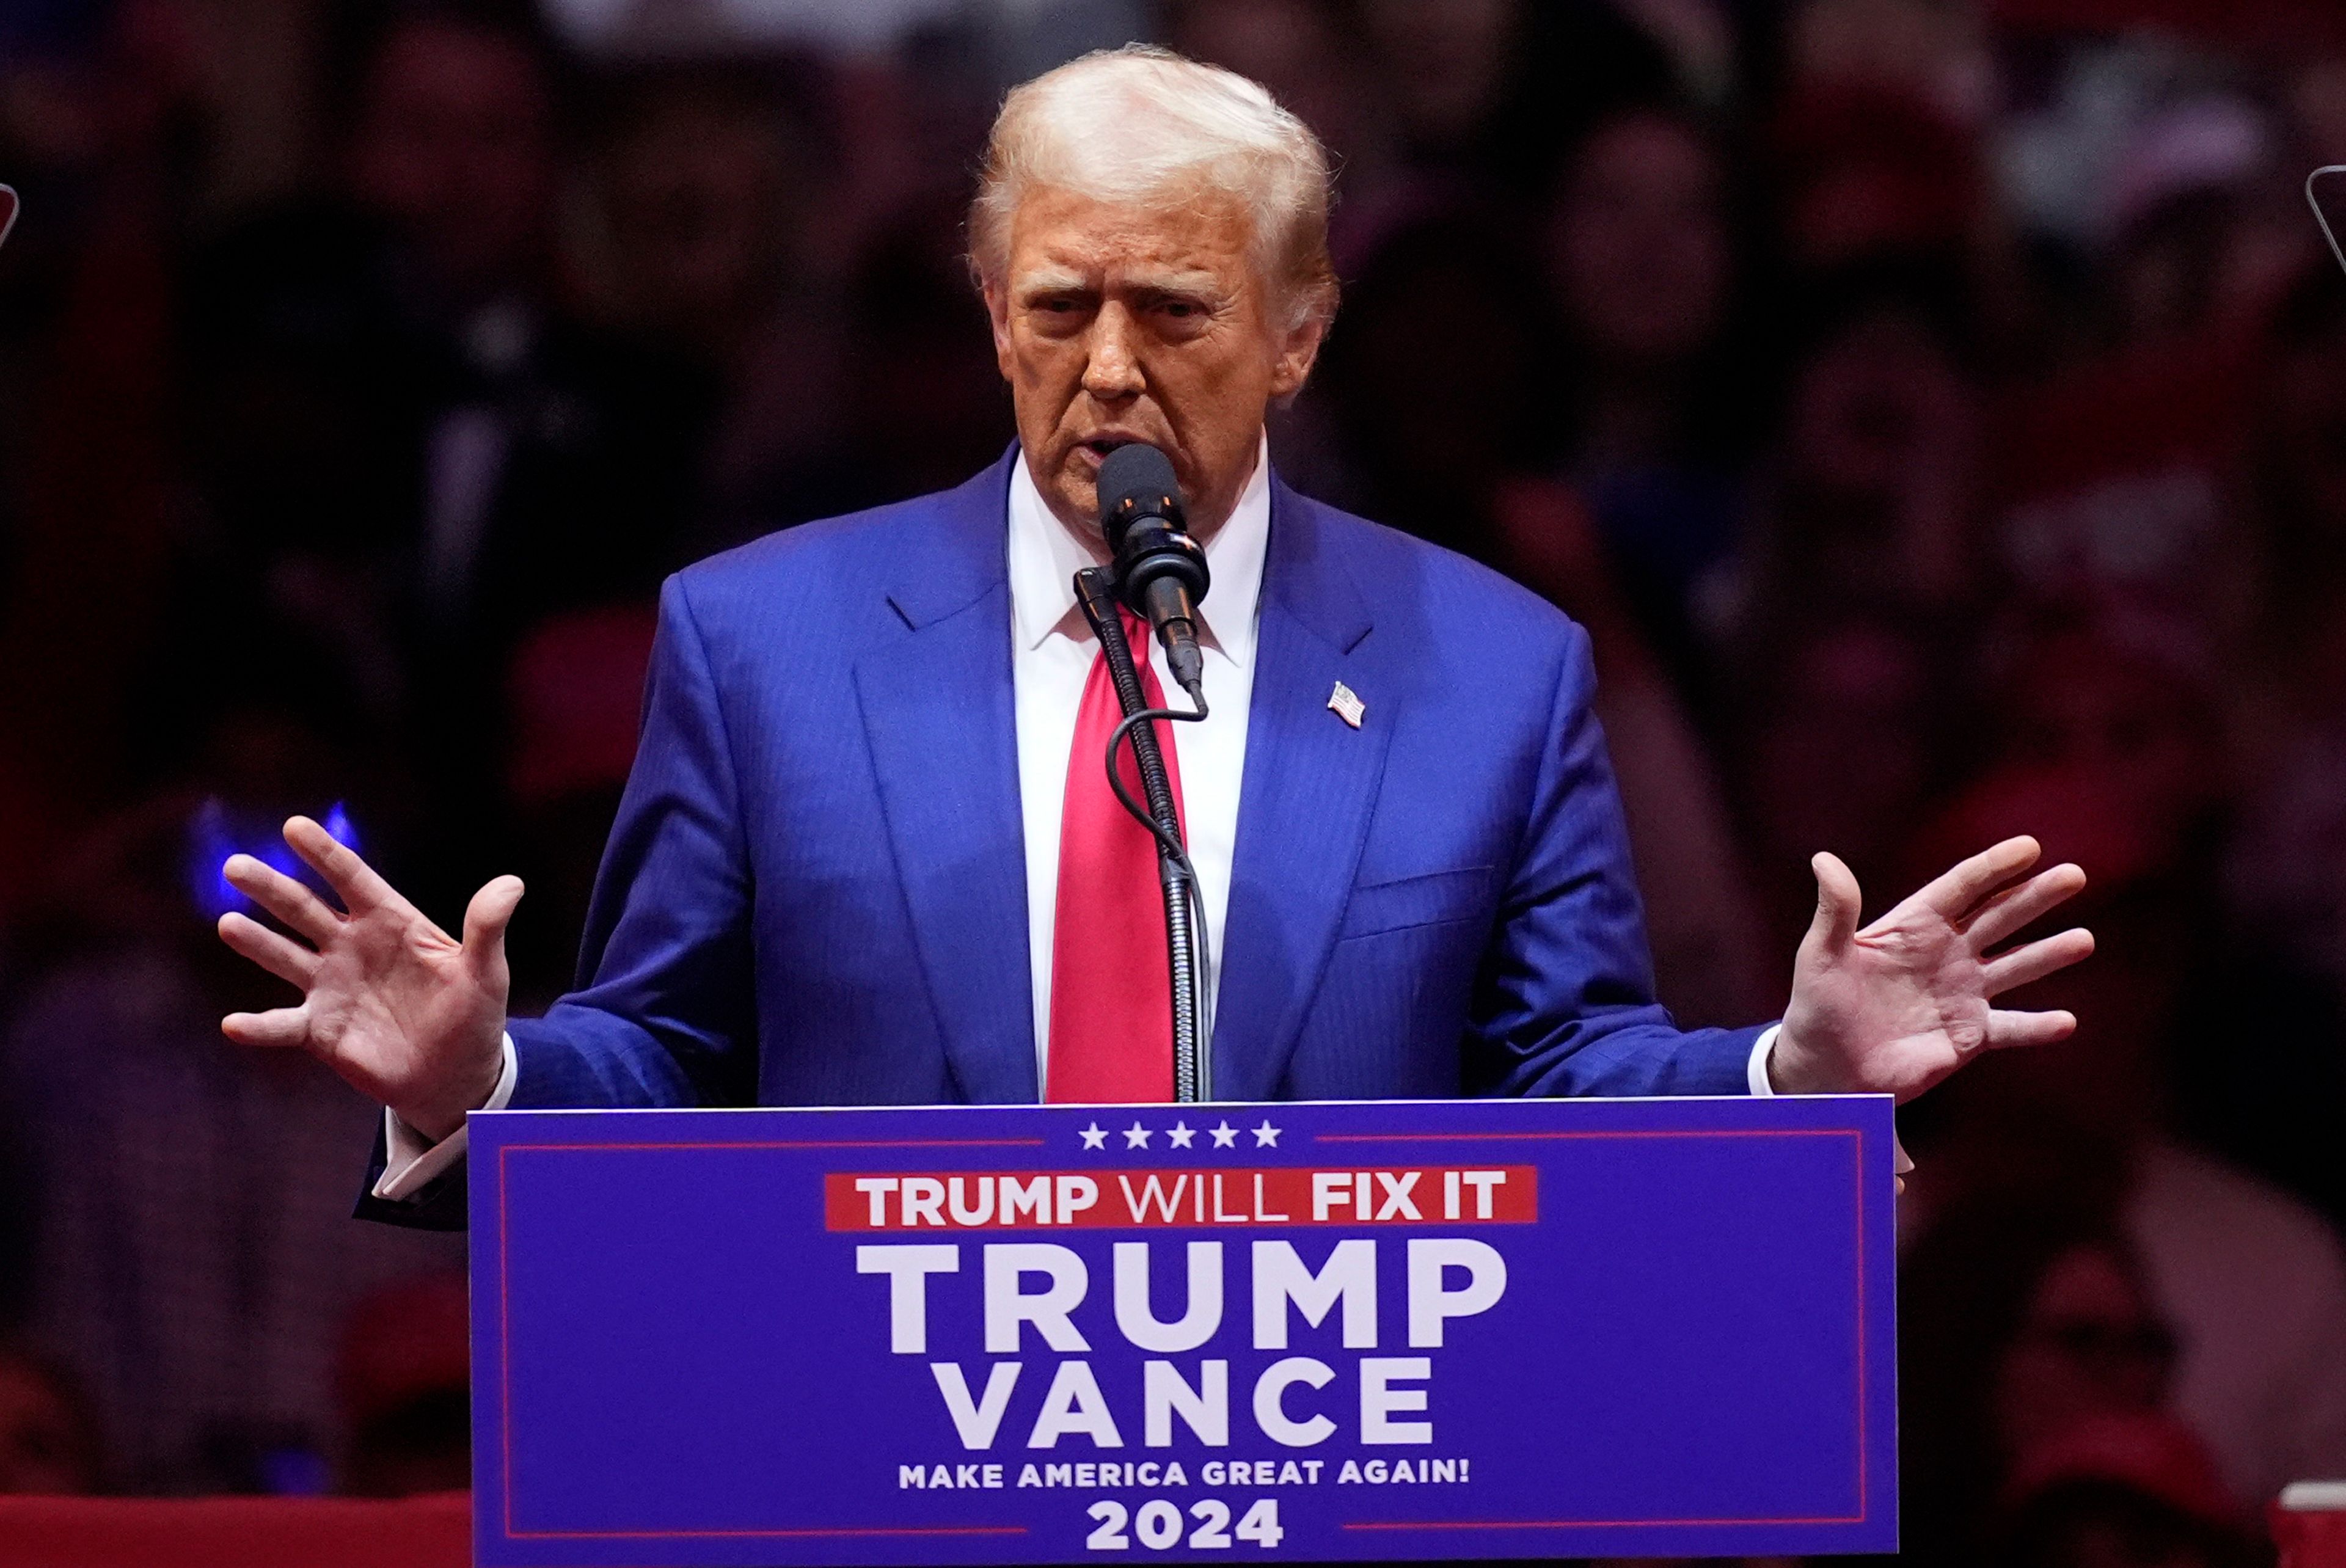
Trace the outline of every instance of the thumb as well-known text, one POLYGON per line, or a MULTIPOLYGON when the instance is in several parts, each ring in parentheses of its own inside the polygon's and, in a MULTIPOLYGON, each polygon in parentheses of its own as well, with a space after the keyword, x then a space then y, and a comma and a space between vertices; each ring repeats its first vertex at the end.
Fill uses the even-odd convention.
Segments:
POLYGON ((1811 859, 1811 869, 1818 882, 1818 904, 1804 946, 1813 945, 1819 952, 1831 956, 1844 950, 1854 938, 1862 907, 1862 897, 1856 879, 1845 863, 1831 852, 1820 852, 1811 859))
POLYGON ((477 972, 489 973, 492 966, 502 971, 505 931, 525 890, 518 877, 507 875, 494 879, 475 893, 467 907, 464 921, 463 944, 466 961, 477 972))

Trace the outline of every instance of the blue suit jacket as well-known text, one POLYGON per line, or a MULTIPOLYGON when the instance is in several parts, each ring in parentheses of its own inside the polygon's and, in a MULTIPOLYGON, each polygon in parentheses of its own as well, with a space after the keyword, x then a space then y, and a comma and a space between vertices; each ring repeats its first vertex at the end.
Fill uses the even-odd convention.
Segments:
MULTIPOLYGON (((638 753, 607 845, 585 938, 581 987, 540 1019, 511 1023, 520 1066, 514 1107, 1012 1103, 1037 1100, 1006 568, 1006 486, 1014 453, 955 490, 777 534, 688 569, 666 584, 638 753)), ((1617 796, 1596 718, 1586 636, 1544 601, 1465 559, 1311 501, 1274 481, 1256 669, 1212 1052, 1221 1099, 1743 1094, 1755 1030, 1678 1032, 1657 1003, 1617 796), (1367 705, 1357 731, 1326 706, 1340 679, 1367 705)), ((461 1222, 456 1193, 362 1211, 413 1223, 461 1222)))

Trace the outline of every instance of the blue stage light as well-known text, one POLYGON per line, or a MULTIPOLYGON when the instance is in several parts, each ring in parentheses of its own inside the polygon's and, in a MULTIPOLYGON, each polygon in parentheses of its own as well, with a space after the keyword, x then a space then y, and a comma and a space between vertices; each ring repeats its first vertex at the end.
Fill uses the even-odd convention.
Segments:
MULTIPOLYGON (((236 854, 246 854, 323 894, 328 891, 322 880, 299 858, 282 838, 280 817, 231 807, 216 796, 200 802, 188 825, 187 884, 197 908, 210 921, 232 911, 250 914, 257 907, 227 881, 226 862, 236 854)), ((337 801, 318 819, 331 838, 355 851, 361 849, 361 835, 344 802, 337 801)))

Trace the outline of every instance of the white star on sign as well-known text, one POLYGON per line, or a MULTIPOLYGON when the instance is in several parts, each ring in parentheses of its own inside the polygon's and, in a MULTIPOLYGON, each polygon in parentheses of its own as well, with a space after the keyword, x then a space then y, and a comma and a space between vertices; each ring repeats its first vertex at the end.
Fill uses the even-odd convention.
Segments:
POLYGON ((1214 1147, 1229 1147, 1234 1146, 1238 1133, 1226 1120, 1209 1131, 1214 1147))
POLYGON ((1253 1130, 1257 1146, 1275 1146, 1281 1130, 1268 1123, 1267 1119, 1253 1130))
POLYGON ((1106 1132, 1095 1122, 1080 1132, 1083 1146, 1086 1149, 1100 1149, 1105 1147, 1106 1132))
POLYGON ((1173 1147, 1186 1149, 1191 1146, 1196 1132, 1188 1127, 1186 1123, 1178 1122, 1168 1133, 1169 1145, 1173 1147))
POLYGON ((1137 1122, 1124 1132, 1127 1148, 1143 1147, 1147 1145, 1150 1134, 1148 1129, 1137 1122))

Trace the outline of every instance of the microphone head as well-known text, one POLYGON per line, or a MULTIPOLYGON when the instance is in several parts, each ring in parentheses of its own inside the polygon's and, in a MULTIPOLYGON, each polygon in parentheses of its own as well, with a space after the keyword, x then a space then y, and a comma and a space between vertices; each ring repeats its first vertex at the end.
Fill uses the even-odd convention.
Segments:
POLYGON ((1103 460, 1097 477, 1097 493, 1103 533, 1111 550, 1119 597, 1136 610, 1148 615, 1150 585, 1168 579, 1180 585, 1192 605, 1205 596, 1210 579, 1202 550, 1187 532, 1184 503, 1170 461, 1155 446, 1134 443, 1116 448, 1103 460))
POLYGON ((1096 491, 1103 527, 1112 549, 1120 546, 1121 537, 1136 518, 1162 517, 1177 528, 1185 527, 1183 499, 1170 462, 1161 451, 1151 445, 1136 443, 1117 447, 1103 460, 1097 475, 1096 491))

